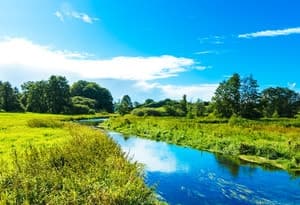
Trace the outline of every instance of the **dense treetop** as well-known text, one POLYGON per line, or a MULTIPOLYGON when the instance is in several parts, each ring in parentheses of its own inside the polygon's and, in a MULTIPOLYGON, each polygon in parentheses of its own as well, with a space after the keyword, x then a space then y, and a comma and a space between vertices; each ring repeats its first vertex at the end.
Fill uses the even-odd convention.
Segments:
POLYGON ((30 81, 26 82, 21 85, 22 92, 20 94, 17 88, 13 88, 9 82, 0 82, 0 110, 9 112, 16 111, 25 111, 43 113, 53 113, 57 114, 60 113, 79 114, 92 113, 104 111, 109 112, 113 112, 113 100, 110 92, 105 88, 100 87, 99 85, 93 82, 81 81, 76 82, 70 87, 66 78, 62 76, 56 76, 52 75, 47 81, 30 81))

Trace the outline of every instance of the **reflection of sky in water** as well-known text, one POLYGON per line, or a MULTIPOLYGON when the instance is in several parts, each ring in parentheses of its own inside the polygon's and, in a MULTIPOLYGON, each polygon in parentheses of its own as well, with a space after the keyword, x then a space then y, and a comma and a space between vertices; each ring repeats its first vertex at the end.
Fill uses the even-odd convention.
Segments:
POLYGON ((146 182, 151 185, 156 184, 158 194, 171 204, 186 204, 190 205, 207 204, 233 204, 237 205, 241 204, 269 204, 273 205, 282 204, 300 204, 300 179, 292 179, 286 172, 280 171, 267 171, 255 166, 241 165, 237 162, 222 156, 213 155, 213 154, 192 149, 169 145, 165 143, 136 138, 129 138, 125 141, 119 133, 111 132, 110 134, 120 145, 125 152, 129 153, 133 160, 145 164, 147 177, 146 182))
MULTIPOLYGON (((129 138, 126 140, 122 138, 117 140, 121 146, 123 151, 129 153, 129 157, 134 161, 144 164, 146 171, 151 172, 160 172, 169 173, 182 171, 186 171, 188 168, 181 164, 177 163, 176 157, 170 150, 168 145, 164 143, 158 143, 154 141, 146 140, 143 139, 137 140, 134 138, 129 138)), ((110 133, 112 137, 116 139, 117 136, 121 136, 117 133, 110 133)))

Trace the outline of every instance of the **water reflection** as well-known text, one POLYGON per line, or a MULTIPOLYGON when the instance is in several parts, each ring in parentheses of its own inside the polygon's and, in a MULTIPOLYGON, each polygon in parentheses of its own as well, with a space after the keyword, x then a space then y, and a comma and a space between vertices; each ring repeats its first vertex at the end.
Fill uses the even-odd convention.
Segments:
POLYGON ((240 161, 238 159, 231 157, 220 154, 215 154, 215 158, 220 166, 221 166, 229 170, 232 176, 233 176, 237 177, 239 173, 240 167, 240 161))
POLYGON ((174 154, 170 150, 169 145, 162 143, 158 143, 154 141, 146 140, 141 139, 137 140, 133 138, 120 138, 120 134, 114 132, 110 132, 110 136, 116 140, 121 146, 124 151, 129 154, 129 157, 134 161, 144 164, 146 171, 151 172, 157 172, 170 173, 174 172, 187 171, 188 167, 178 163, 174 154))
POLYGON ((125 140, 121 134, 113 132, 109 132, 110 136, 119 143, 123 150, 131 155, 133 160, 145 164, 147 177, 145 182, 151 185, 157 185, 157 193, 170 204, 193 204, 233 204, 237 205, 252 204, 300 204, 300 179, 291 179, 289 175, 283 171, 269 171, 257 166, 246 164, 235 158, 222 155, 216 155, 209 153, 159 142, 130 137, 125 140))
POLYGON ((82 119, 77 121, 81 124, 92 126, 96 126, 105 121, 109 119, 107 118, 92 118, 88 119, 82 119))

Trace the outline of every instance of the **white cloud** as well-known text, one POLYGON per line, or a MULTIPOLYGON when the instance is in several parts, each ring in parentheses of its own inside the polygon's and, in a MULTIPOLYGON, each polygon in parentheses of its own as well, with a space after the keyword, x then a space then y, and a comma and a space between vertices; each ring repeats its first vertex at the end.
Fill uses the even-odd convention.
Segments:
POLYGON ((213 44, 217 45, 224 44, 225 36, 219 36, 215 35, 217 36, 202 37, 198 38, 198 40, 200 43, 201 44, 213 44))
POLYGON ((64 19, 63 14, 61 12, 57 11, 53 14, 58 18, 59 18, 59 21, 60 19, 63 23, 64 19))
POLYGON ((173 56, 169 55, 146 57, 131 57, 121 56, 103 60, 104 59, 89 59, 87 55, 76 52, 54 50, 49 47, 39 45, 25 39, 19 38, 7 38, 4 40, 0 41, 0 68, 1 72, 9 72, 9 67, 17 67, 21 71, 35 73, 39 72, 45 74, 75 75, 79 77, 93 79, 115 79, 141 81, 145 81, 170 77, 175 76, 182 72, 184 72, 193 67, 195 63, 193 59, 173 56))
POLYGON ((266 37, 283 36, 294 34, 300 34, 300 27, 295 27, 297 28, 291 28, 275 30, 268 30, 262 31, 251 33, 241 34, 237 36, 240 38, 249 38, 266 37))
POLYGON ((198 99, 207 100, 205 101, 210 101, 215 91, 218 86, 218 84, 200 84, 181 86, 183 85, 175 85, 167 84, 169 85, 164 85, 157 83, 151 83, 143 81, 135 83, 135 86, 143 90, 148 91, 152 89, 158 89, 162 94, 161 98, 164 98, 181 99, 184 94, 186 94, 189 100, 194 101, 198 99))
POLYGON ((75 18, 81 20, 86 23, 92 24, 94 22, 99 20, 100 19, 91 17, 85 13, 81 13, 76 11, 73 11, 69 12, 65 12, 64 14, 67 16, 75 18))
POLYGON ((98 18, 92 17, 85 13, 74 10, 70 4, 65 4, 67 3, 63 4, 59 10, 54 13, 54 15, 62 21, 64 21, 65 18, 74 18, 90 24, 94 23, 94 22, 99 20, 98 18))
POLYGON ((135 83, 135 86, 145 91, 152 90, 150 89, 155 89, 160 87, 160 84, 156 83, 151 83, 144 81, 139 81, 135 83))
POLYGON ((292 83, 288 82, 288 87, 291 89, 295 89, 295 88, 297 84, 294 82, 292 83))
POLYGON ((199 55, 213 54, 216 54, 218 52, 211 50, 206 50, 204 51, 199 51, 194 53, 194 54, 199 55))
POLYGON ((210 101, 218 85, 219 84, 198 84, 196 85, 181 86, 175 85, 162 85, 158 88, 160 88, 166 97, 177 99, 181 99, 184 94, 186 94, 189 100, 194 101, 198 99, 207 100, 205 101, 210 101))

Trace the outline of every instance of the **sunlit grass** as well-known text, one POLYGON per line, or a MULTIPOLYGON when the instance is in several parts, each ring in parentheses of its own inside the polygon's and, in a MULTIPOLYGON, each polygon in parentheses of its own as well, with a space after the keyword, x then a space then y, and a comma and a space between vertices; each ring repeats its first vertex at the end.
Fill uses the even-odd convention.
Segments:
POLYGON ((243 159, 253 162, 264 164, 268 164, 285 169, 295 171, 300 169, 300 119, 279 119, 248 120, 237 118, 233 118, 229 120, 208 119, 206 118, 191 119, 170 117, 138 117, 127 115, 128 116, 113 118, 103 124, 106 128, 119 131, 126 134, 134 134, 139 136, 156 140, 160 140, 180 145, 187 146, 202 150, 206 150, 225 154, 239 156, 243 159))
POLYGON ((64 141, 70 137, 68 130, 60 128, 32 127, 28 126, 28 121, 35 119, 43 119, 60 120, 67 119, 68 116, 59 115, 43 114, 36 114, 30 113, 26 114, 20 113, 0 113, 0 157, 5 158, 9 161, 11 154, 12 150, 16 150, 20 151, 26 147, 30 145, 43 145, 48 146, 53 144, 60 143, 64 141))
POLYGON ((113 140, 108 137, 103 132, 67 121, 71 119, 78 119, 92 116, 76 116, 60 115, 38 114, 16 114, 0 113, 0 204, 103 204, 107 205, 126 204, 161 204, 156 198, 152 189, 148 188, 143 181, 143 172, 142 167, 137 164, 130 163, 120 148, 113 140))

